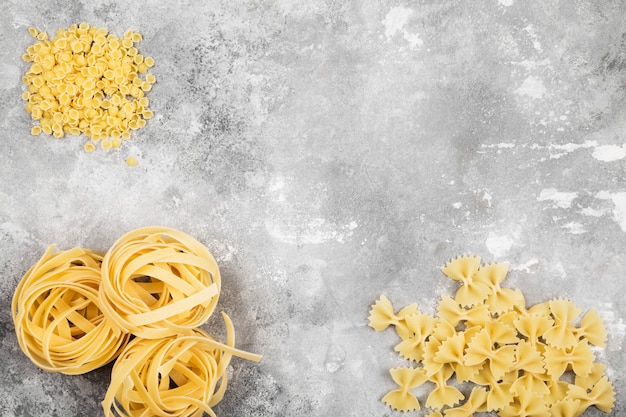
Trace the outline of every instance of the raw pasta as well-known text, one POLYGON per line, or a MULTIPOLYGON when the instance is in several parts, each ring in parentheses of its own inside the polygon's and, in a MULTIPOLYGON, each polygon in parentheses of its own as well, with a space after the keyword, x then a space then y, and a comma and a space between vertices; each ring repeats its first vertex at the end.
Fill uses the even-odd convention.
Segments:
POLYGON ((54 246, 50 246, 36 264, 31 267, 18 284, 12 299, 12 316, 20 348, 33 363, 44 370, 69 374, 83 374, 114 360, 129 340, 129 335, 114 326, 104 318, 98 296, 101 281, 100 266, 103 254, 81 248, 76 248, 61 252, 53 253, 54 246))
POLYGON ((29 269, 16 288, 12 302, 12 315, 19 345, 33 363, 45 370, 70 374, 81 374, 97 368, 117 358, 112 371, 111 383, 102 404, 106 417, 189 416, 199 417, 205 412, 215 417, 212 407, 222 399, 227 386, 226 368, 233 356, 258 362, 262 356, 236 349, 234 327, 229 317, 223 312, 227 336, 226 343, 218 342, 203 330, 195 327, 205 322, 215 308, 221 285, 219 270, 209 251, 195 239, 175 229, 160 227, 147 227, 132 231, 121 237, 106 254, 80 248, 55 253, 51 245, 39 261, 29 269))
POLYGON ((170 228, 158 227, 146 227, 134 230, 120 237, 106 253, 102 262, 102 272, 103 280, 99 295, 103 310, 109 319, 121 330, 143 338, 160 338, 180 334, 190 334, 193 329, 203 324, 212 313, 217 303, 221 284, 220 273, 215 260, 206 247, 187 234, 170 228))
POLYGON ((234 348, 235 340, 234 328, 228 316, 223 313, 227 334, 226 344, 215 341, 209 334, 199 329, 195 329, 189 334, 165 337, 160 339, 150 339, 136 338, 131 341, 115 363, 111 375, 111 382, 102 404, 105 417, 175 416, 179 417, 200 416, 204 411, 212 417, 216 416, 211 407, 220 402, 225 392, 227 385, 226 369, 232 357, 237 356, 250 360, 259 361, 261 356, 239 350, 234 348))
MULTIPOLYGON (((98 28, 85 23, 57 31, 52 39, 35 28, 29 28, 29 33, 38 41, 28 47, 22 58, 31 65, 22 79, 27 89, 22 95, 27 111, 38 124, 30 130, 33 135, 46 134, 61 138, 67 134, 76 135, 83 133, 94 142, 100 142, 102 149, 121 147, 121 139, 129 139, 131 131, 145 126, 146 120, 154 117, 145 94, 157 80, 153 74, 147 74, 148 69, 154 65, 154 59, 142 56, 133 45, 142 39, 140 34, 129 30, 124 33, 123 40, 110 33, 106 28, 98 28)), ((96 146, 84 146, 85 151, 92 152, 96 146)))
MULTIPOLYGON (((382 295, 370 309, 369 325, 379 332, 393 325, 401 340, 394 349, 403 357, 414 362, 417 367, 400 369, 411 369, 412 374, 423 374, 434 386, 425 403, 432 411, 429 416, 461 417, 472 416, 474 412, 496 411, 499 416, 568 417, 580 416, 591 405, 608 414, 614 408, 615 390, 605 374, 606 365, 595 362, 592 346, 604 347, 607 335, 601 319, 595 310, 590 310, 575 324, 581 312, 570 300, 556 299, 527 308, 522 291, 501 286, 508 272, 508 265, 496 263, 480 266, 480 257, 462 256, 446 264, 441 272, 461 284, 454 298, 443 296, 438 305, 437 318, 421 313, 413 303, 396 313, 388 298, 382 295), (468 399, 457 387, 474 384, 468 399)), ((392 372, 392 377, 399 387, 385 396, 382 401, 399 411, 419 410, 419 399, 411 391, 416 385, 392 372)))

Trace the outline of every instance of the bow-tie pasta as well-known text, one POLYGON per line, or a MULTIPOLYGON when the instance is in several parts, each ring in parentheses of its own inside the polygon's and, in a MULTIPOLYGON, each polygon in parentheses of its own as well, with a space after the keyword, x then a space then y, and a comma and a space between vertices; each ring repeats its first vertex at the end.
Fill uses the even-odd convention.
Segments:
POLYGON ((591 406, 610 414, 615 402, 615 390, 604 373, 606 366, 595 361, 593 347, 604 348, 607 335, 603 322, 595 310, 590 310, 579 320, 581 312, 571 300, 555 299, 527 308, 522 291, 501 286, 508 271, 508 265, 504 263, 482 265, 479 256, 461 256, 446 264, 442 271, 445 275, 461 284, 454 297, 443 296, 438 305, 436 317, 421 313, 414 303, 396 312, 390 300, 384 294, 372 306, 368 317, 370 327, 379 332, 393 325, 401 341, 394 349, 404 358, 412 361, 414 366, 392 369, 390 374, 397 387, 384 396, 382 401, 395 410, 404 411, 420 410, 420 397, 411 391, 428 381, 434 387, 427 396, 425 405, 432 410, 430 417, 464 417, 483 412, 495 412, 501 417, 527 416, 546 417, 578 417, 591 406), (470 393, 467 399, 458 387, 470 393))

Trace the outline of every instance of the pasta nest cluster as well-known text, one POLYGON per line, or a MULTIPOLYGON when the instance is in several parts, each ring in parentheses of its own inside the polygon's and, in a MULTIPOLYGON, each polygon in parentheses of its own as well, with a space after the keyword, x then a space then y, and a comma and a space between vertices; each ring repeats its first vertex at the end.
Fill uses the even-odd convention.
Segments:
POLYGON ((425 405, 432 410, 428 417, 468 417, 477 412, 495 412, 502 417, 530 416, 537 417, 572 417, 581 415, 591 406, 610 414, 615 402, 615 390, 605 374, 606 365, 595 361, 593 347, 604 347, 607 334, 600 316, 593 308, 580 318, 581 311, 568 299, 555 299, 527 308, 522 291, 501 286, 508 272, 508 263, 482 264, 478 256, 462 256, 451 261, 441 270, 445 275, 461 284, 454 297, 443 296, 438 305, 436 316, 423 314, 414 303, 395 312, 389 299, 382 295, 371 308, 368 319, 370 327, 379 332, 393 325, 401 340, 393 349, 415 365, 391 369, 389 374, 398 387, 383 396, 382 401, 394 409, 402 411, 421 410, 417 392, 428 393, 425 405))
POLYGON ((53 38, 35 28, 29 28, 29 33, 38 40, 30 46, 21 58, 31 65, 22 79, 27 89, 21 96, 26 102, 26 110, 37 123, 30 129, 33 135, 46 134, 61 138, 67 134, 78 135, 82 133, 91 139, 83 148, 89 152, 95 150, 95 143, 99 142, 104 149, 121 147, 121 140, 130 139, 131 131, 144 127, 153 114, 149 107, 149 100, 144 96, 156 81, 155 76, 147 71, 155 64, 155 59, 141 55, 134 44, 142 40, 141 34, 128 29, 120 39, 105 29, 82 23, 57 31, 53 38))
POLYGON ((145 227, 126 233, 104 254, 79 247, 53 254, 54 247, 50 246, 39 261, 29 269, 16 288, 12 301, 12 315, 20 348, 38 368, 73 375, 88 372, 115 360, 110 383, 103 403, 104 415, 134 417, 150 415, 186 416, 201 416, 203 412, 216 416, 210 408, 222 399, 227 385, 226 369, 233 355, 258 362, 261 357, 235 348, 234 326, 226 314, 222 313, 227 333, 227 343, 218 342, 198 327, 206 322, 216 307, 221 285, 219 269, 209 250, 191 236, 171 228, 145 227))

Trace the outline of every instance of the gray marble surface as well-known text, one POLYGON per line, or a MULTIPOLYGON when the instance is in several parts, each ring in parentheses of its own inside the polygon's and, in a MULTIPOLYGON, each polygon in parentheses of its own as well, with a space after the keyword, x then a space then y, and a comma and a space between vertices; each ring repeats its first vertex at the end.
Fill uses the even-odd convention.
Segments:
MULTIPOLYGON (((198 237, 215 255, 223 273, 223 289, 218 308, 229 313, 236 327, 239 347, 265 355, 260 364, 233 359, 229 391, 215 410, 218 416, 398 416, 379 401, 393 386, 387 369, 404 364, 391 349, 396 342, 392 332, 377 334, 366 325, 369 306, 384 292, 398 307, 415 301, 423 311, 433 313, 439 297, 455 288, 438 270, 451 258, 467 252, 512 264, 507 285, 524 291, 529 305, 564 295, 584 310, 596 307, 610 332, 606 349, 595 352, 616 387, 617 402, 612 416, 626 415, 624 367, 626 235, 626 4, 618 1, 586 0, 529 2, 518 0, 449 1, 295 1, 291 0, 132 2, 109 0, 69 1, 0 1, 0 370, 0 416, 99 416, 110 368, 72 377, 40 371, 19 351, 10 315, 10 299, 20 277, 52 242, 61 250, 79 246, 105 251, 120 234, 144 225, 166 225, 198 237), (116 151, 83 152, 84 137, 30 137, 31 120, 23 107, 21 77, 28 67, 20 58, 32 41, 26 29, 31 25, 51 33, 83 20, 119 35, 129 28, 144 34, 139 51, 155 58, 157 83, 149 94, 156 117, 116 151), (132 154, 140 163, 132 169, 124 161, 132 154)), ((217 334, 224 332, 216 316, 205 327, 217 334)), ((586 416, 606 415, 592 408, 586 416)))

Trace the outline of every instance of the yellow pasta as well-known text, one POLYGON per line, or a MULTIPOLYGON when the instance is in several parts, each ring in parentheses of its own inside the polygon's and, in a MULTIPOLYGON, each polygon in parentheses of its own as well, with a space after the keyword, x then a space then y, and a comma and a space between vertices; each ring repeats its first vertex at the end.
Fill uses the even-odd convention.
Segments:
POLYGON ((513 402, 499 411, 499 417, 518 417, 522 416, 533 417, 551 417, 551 414, 548 408, 543 401, 537 401, 537 397, 534 393, 522 390, 519 395, 514 398, 513 402))
POLYGON ((420 405, 418 399, 409 391, 423 384, 427 379, 423 369, 417 368, 406 368, 399 368, 391 369, 390 373, 394 381, 399 387, 395 390, 388 392, 381 400, 392 408, 399 411, 413 411, 420 410, 420 405))
POLYGON ((138 164, 138 163, 137 159, 133 156, 129 156, 126 161, 126 164, 131 167, 137 166, 138 164))
POLYGON ((221 286, 219 270, 209 251, 195 239, 175 229, 160 227, 144 227, 123 235, 106 254, 81 248, 54 253, 52 245, 28 271, 16 288, 12 301, 12 317, 20 348, 33 363, 44 370, 74 375, 91 371, 114 360, 110 385, 102 403, 105 417, 129 417, 162 416, 198 417, 205 412, 215 417, 212 407, 221 401, 227 387, 227 366, 233 356, 258 362, 262 356, 235 348, 235 330, 230 318, 222 312, 226 328, 226 343, 217 342, 205 331, 194 326, 204 323, 215 307, 221 286))
POLYGON ((486 389, 481 387, 474 387, 472 390, 468 399, 465 403, 457 407, 448 409, 444 413, 445 417, 471 417, 474 413, 482 410, 485 403, 486 403, 488 394, 486 389))
POLYGON ((455 387, 447 384, 447 380, 451 377, 454 371, 449 365, 444 365, 436 374, 429 376, 429 380, 437 385, 429 394, 426 401, 426 406, 435 409, 441 409, 446 406, 452 406, 464 399, 464 395, 455 387))
MULTIPOLYGON (((369 325, 379 332, 393 324, 402 340, 394 349, 403 357, 421 365, 420 370, 435 387, 427 396, 426 406, 435 410, 429 416, 461 417, 470 416, 476 412, 495 411, 501 417, 523 416, 544 417, 563 417, 578 416, 591 406, 608 413, 614 407, 615 391, 605 375, 606 365, 594 362, 593 346, 604 347, 607 335, 603 322, 595 310, 589 310, 576 326, 576 321, 581 312, 570 300, 555 299, 527 308, 522 291, 501 286, 508 272, 508 264, 491 264, 480 266, 480 257, 464 256, 452 260, 442 269, 443 273, 460 284, 455 297, 443 296, 438 304, 436 317, 423 314, 412 304, 396 314, 388 298, 382 296, 370 310, 369 325), (463 403, 464 396, 456 385, 474 384, 469 397, 463 403), (456 384, 447 383, 454 377, 456 384)), ((383 401, 398 410, 411 411, 419 401, 411 391, 413 385, 399 382, 400 388, 386 395, 383 401)))
POLYGON ((115 359, 129 339, 129 335, 119 330, 104 318, 98 296, 101 279, 100 271, 102 254, 82 248, 77 248, 57 253, 53 252, 54 247, 50 246, 36 264, 31 267, 18 284, 12 299, 12 317, 20 347, 33 363, 44 370, 69 374, 82 374, 97 368, 115 359))
POLYGON ((218 300, 221 282, 219 269, 213 257, 205 246, 187 234, 170 228, 158 227, 146 227, 131 231, 117 240, 104 256, 102 263, 102 271, 103 281, 98 295, 104 312, 117 328, 143 338, 160 338, 178 334, 188 334, 206 321, 213 311, 218 300))
POLYGON ((182 417, 200 416, 204 412, 215 417, 212 407, 221 401, 227 386, 227 376, 226 369, 232 357, 237 356, 248 360, 259 361, 261 356, 239 350, 234 347, 235 341, 234 327, 227 315, 223 313, 227 331, 227 340, 226 344, 215 341, 210 335, 198 328, 187 334, 155 339, 136 338, 129 343, 113 366, 110 384, 102 404, 105 417, 171 416, 182 417))
MULTIPOLYGON (((154 65, 154 59, 149 57, 144 58, 133 45, 141 40, 141 36, 135 32, 121 40, 106 29, 82 23, 57 31, 53 38, 49 39, 47 34, 31 27, 28 32, 38 41, 29 47, 22 59, 32 65, 22 78, 26 89, 22 95, 27 111, 38 124, 30 128, 33 135, 46 134, 61 138, 67 134, 76 135, 83 133, 93 141, 119 137, 130 138, 130 131, 145 126, 145 119, 153 117, 152 111, 145 105, 137 107, 136 102, 142 99, 156 81, 156 77, 146 71, 154 65)), ((96 147, 89 147, 87 151, 93 151, 96 147)), ((104 150, 115 146, 103 146, 104 150)))
POLYGON ((394 347, 395 351, 399 352, 401 356, 414 361, 419 361, 422 359, 424 348, 423 346, 426 339, 434 329, 436 322, 433 317, 419 313, 409 315, 405 319, 406 327, 411 335, 394 347))

